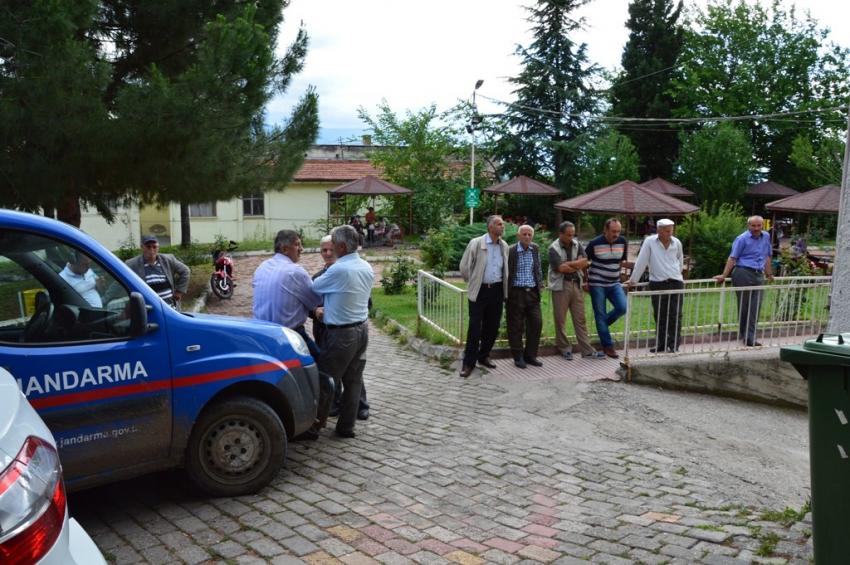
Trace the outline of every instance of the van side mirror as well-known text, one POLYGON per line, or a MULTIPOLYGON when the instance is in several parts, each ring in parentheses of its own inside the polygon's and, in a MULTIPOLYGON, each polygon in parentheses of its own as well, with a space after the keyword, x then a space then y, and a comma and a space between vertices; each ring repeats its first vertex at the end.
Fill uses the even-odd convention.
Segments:
POLYGON ((130 322, 130 337, 138 337, 143 335, 148 331, 147 314, 147 307, 144 298, 141 293, 135 291, 130 293, 128 305, 128 311, 130 322))

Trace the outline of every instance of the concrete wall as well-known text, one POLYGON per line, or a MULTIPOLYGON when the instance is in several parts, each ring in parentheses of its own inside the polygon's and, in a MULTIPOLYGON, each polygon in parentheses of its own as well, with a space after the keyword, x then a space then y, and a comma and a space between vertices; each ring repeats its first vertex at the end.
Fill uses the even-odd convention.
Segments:
MULTIPOLYGON (((340 183, 298 183, 288 187, 283 191, 269 191, 264 194, 264 216, 244 216, 241 198, 216 202, 216 217, 191 217, 191 234, 194 241, 205 243, 212 242, 219 235, 235 241, 254 240, 271 240, 280 229, 302 230, 307 237, 318 238, 325 234, 311 223, 326 218, 327 202, 327 189, 338 185, 340 183)), ((171 243, 175 245, 181 243, 180 210, 179 204, 173 203, 169 207, 171 243)))
POLYGON ((779 360, 779 349, 773 348, 756 352, 734 352, 724 355, 710 356, 706 355, 684 356, 672 359, 660 358, 631 360, 629 367, 621 369, 625 380, 630 377, 633 383, 726 396, 777 405, 806 408, 808 404, 808 384, 791 365, 779 360))
POLYGON ((139 245, 140 233, 139 207, 134 205, 129 207, 117 207, 116 212, 116 221, 112 224, 108 224, 95 208, 82 208, 81 213, 81 220, 80 229, 98 241, 110 250, 115 250, 126 244, 139 245))

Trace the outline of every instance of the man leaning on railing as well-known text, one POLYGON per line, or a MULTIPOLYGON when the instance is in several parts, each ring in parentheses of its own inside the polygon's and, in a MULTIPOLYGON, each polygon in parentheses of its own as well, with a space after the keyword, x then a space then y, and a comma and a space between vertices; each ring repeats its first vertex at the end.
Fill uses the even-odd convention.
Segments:
MULTIPOLYGON (((643 243, 628 282, 629 289, 633 288, 641 278, 645 270, 649 268, 649 291, 674 290, 684 289, 683 270, 683 248, 680 240, 673 236, 674 222, 669 219, 660 219, 656 225, 658 234, 648 236, 643 243)), ((650 353, 674 352, 678 351, 681 335, 681 310, 683 294, 652 294, 651 298, 656 326, 656 346, 650 349, 650 353)))
MULTIPOLYGON (((773 280, 771 257, 772 252, 770 236, 763 232, 764 221, 761 216, 751 216, 748 220, 748 230, 737 236, 732 245, 732 249, 722 274, 713 277, 719 283, 723 283, 731 272, 733 287, 744 287, 763 286, 765 277, 769 282, 773 280)), ((739 315, 739 326, 738 339, 744 342, 746 346, 761 346, 755 336, 763 292, 760 290, 736 291, 739 315)))

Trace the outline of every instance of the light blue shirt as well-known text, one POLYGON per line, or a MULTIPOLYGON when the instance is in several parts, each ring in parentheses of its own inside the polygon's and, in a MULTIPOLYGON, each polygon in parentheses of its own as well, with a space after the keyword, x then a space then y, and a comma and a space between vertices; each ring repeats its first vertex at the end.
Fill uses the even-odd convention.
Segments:
POLYGON ((764 270, 766 261, 772 256, 772 250, 770 237, 766 232, 762 231, 759 238, 755 238, 748 230, 741 234, 734 240, 730 257, 736 258, 736 266, 746 267, 760 271, 764 270))
POLYGON ((314 292, 312 280, 305 269, 283 254, 277 253, 271 258, 266 260, 256 269, 253 279, 254 296, 253 301, 253 315, 257 319, 275 322, 289 328, 294 329, 304 324, 309 313, 321 304, 321 297, 314 292))
POLYGON ((502 282, 503 272, 503 258, 501 246, 498 241, 494 242, 488 232, 484 239, 486 245, 487 255, 487 261, 483 277, 482 283, 487 284, 502 282))
POLYGON ((313 281, 313 290, 324 297, 324 313, 323 322, 327 325, 343 325, 362 322, 368 318, 368 304, 374 280, 374 273, 371 266, 356 253, 350 253, 340 258, 322 275, 313 281))

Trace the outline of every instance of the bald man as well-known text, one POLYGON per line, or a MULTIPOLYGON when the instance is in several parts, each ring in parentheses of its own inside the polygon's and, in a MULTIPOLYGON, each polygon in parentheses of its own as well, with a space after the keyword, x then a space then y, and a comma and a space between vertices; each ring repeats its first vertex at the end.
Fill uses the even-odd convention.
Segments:
MULTIPOLYGON (((731 274, 733 287, 751 287, 763 285, 765 279, 773 281, 771 260, 772 250, 770 235, 763 231, 764 219, 758 215, 749 217, 747 222, 748 230, 737 236, 732 245, 732 250, 722 273, 714 277, 718 283, 723 283, 731 274)), ((759 290, 742 290, 736 291, 739 313, 739 326, 738 339, 744 342, 746 346, 758 346, 762 345, 756 340, 756 331, 763 291, 759 290)))

